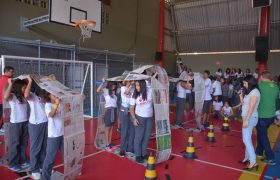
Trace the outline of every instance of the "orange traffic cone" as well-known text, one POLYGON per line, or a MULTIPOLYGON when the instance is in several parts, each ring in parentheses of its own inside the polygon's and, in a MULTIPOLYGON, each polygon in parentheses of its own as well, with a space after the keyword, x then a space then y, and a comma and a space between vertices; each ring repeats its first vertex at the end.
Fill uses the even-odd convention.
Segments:
POLYGON ((192 134, 190 135, 189 135, 188 139, 188 143, 186 149, 186 151, 184 155, 184 158, 189 159, 196 159, 197 157, 195 154, 194 139, 192 134))
POLYGON ((155 180, 157 179, 155 167, 155 159, 152 152, 151 152, 147 162, 147 167, 145 173, 145 180, 155 180))
POLYGON ((209 142, 216 142, 215 139, 214 130, 214 126, 212 122, 209 127, 209 132, 208 132, 206 141, 209 142))
POLYGON ((229 121, 228 123, 229 120, 227 116, 224 117, 224 122, 223 122, 221 130, 224 131, 229 131, 229 121))

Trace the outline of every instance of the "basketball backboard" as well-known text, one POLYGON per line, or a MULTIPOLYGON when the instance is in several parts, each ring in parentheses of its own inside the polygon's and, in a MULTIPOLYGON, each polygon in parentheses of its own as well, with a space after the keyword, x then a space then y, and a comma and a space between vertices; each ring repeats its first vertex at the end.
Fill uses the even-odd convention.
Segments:
POLYGON ((50 0, 49 9, 49 21, 71 26, 75 26, 75 22, 78 20, 83 20, 81 19, 90 20, 94 20, 96 23, 95 27, 93 31, 100 32, 101 32, 101 1, 99 0, 79 0, 81 1, 75 0, 50 0))

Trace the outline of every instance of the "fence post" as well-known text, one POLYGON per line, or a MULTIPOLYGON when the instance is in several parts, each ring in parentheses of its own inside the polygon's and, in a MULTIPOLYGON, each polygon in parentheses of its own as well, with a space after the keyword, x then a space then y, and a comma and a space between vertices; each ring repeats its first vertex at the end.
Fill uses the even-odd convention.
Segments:
MULTIPOLYGON (((38 40, 38 58, 41 58, 41 40, 38 40)), ((38 66, 38 71, 39 75, 41 75, 40 70, 40 61, 39 59, 38 66)))

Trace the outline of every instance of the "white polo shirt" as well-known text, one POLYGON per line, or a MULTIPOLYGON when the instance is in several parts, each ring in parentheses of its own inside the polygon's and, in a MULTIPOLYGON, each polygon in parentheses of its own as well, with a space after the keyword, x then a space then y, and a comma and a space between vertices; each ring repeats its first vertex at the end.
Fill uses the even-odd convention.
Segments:
POLYGON ((116 108, 117 106, 117 97, 114 93, 111 97, 109 94, 109 90, 107 88, 103 88, 103 92, 105 100, 105 108, 107 108, 111 107, 116 108))
POLYGON ((142 99, 142 95, 140 94, 135 100, 132 96, 130 103, 130 105, 135 106, 135 114, 141 117, 145 117, 143 118, 149 117, 153 117, 153 103, 152 90, 151 88, 147 88, 147 99, 145 100, 142 99))
POLYGON ((211 80, 209 78, 205 80, 205 95, 204 100, 207 101, 212 100, 211 94, 212 86, 211 80))
POLYGON ((46 103, 45 106, 45 112, 48 118, 48 137, 51 138, 63 136, 64 132, 64 123, 62 118, 61 113, 60 107, 59 106, 54 117, 53 118, 49 116, 49 114, 53 109, 53 105, 55 104, 50 103, 46 103))
POLYGON ((214 110, 216 111, 220 111, 223 106, 223 102, 222 101, 218 102, 219 101, 213 101, 214 110))
POLYGON ((181 86, 181 82, 177 83, 177 97, 182 98, 186 98, 186 89, 181 86))
POLYGON ((130 91, 128 94, 125 94, 125 92, 127 89, 127 87, 126 86, 122 86, 121 89, 121 94, 122 106, 128 108, 129 108, 130 104, 130 100, 133 94, 134 90, 132 87, 130 91))
POLYGON ((28 121, 27 112, 27 103, 25 99, 21 102, 18 100, 14 94, 12 94, 12 98, 8 101, 10 106, 11 110, 10 122, 13 123, 19 123, 28 121))
POLYGON ((228 116, 231 116, 232 114, 232 108, 230 107, 225 107, 224 105, 223 110, 224 114, 228 116))
POLYGON ((35 94, 34 93, 30 93, 30 96, 28 100, 27 100, 30 106, 30 113, 29 122, 32 124, 38 124, 43 123, 48 121, 47 114, 46 116, 45 109, 45 102, 41 101, 43 100, 35 94))
POLYGON ((214 96, 218 96, 222 95, 221 82, 217 81, 215 81, 212 86, 214 86, 211 88, 215 89, 215 90, 213 94, 214 96))

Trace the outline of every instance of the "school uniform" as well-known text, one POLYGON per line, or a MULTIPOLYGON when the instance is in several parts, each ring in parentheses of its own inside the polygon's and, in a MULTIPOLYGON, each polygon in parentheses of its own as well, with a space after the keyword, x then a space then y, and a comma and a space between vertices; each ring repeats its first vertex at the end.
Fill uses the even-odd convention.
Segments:
MULTIPOLYGON (((153 123, 153 103, 152 90, 151 88, 147 88, 147 99, 143 100, 141 93, 137 98, 131 98, 130 103, 130 105, 135 106, 135 116, 138 121, 139 121, 139 125, 135 127, 134 149, 136 157, 145 156, 147 155, 147 149, 150 136, 152 131, 153 123)), ((185 98, 184 101, 185 103, 185 98)))
POLYGON ((176 119, 175 123, 176 125, 180 125, 182 121, 184 114, 185 105, 186 101, 186 89, 181 86, 181 82, 180 81, 177 85, 177 91, 176 108, 176 119))
POLYGON ((31 167, 32 173, 35 173, 40 171, 43 167, 44 160, 46 155, 47 137, 47 130, 48 120, 47 116, 45 112, 45 102, 39 97, 35 94, 31 92, 28 101, 30 108, 29 127, 28 125, 30 140, 30 153, 31 167))
POLYGON ((221 109, 223 106, 223 102, 221 101, 213 101, 214 112, 216 117, 217 118, 221 119, 221 112, 220 114, 221 109))
POLYGON ((134 126, 130 116, 130 110, 129 112, 130 104, 130 100, 133 94, 134 90, 132 88, 128 94, 124 94, 127 89, 127 87, 125 86, 122 87, 121 88, 121 105, 120 112, 121 130, 121 142, 120 147, 121 151, 124 151, 133 152, 134 132, 134 126))
POLYGON ((58 108, 54 117, 50 117, 49 114, 53 109, 54 104, 50 103, 46 103, 45 106, 45 112, 47 116, 48 120, 48 136, 47 143, 46 156, 43 165, 42 179, 45 180, 50 180, 51 174, 53 167, 54 162, 56 157, 56 153, 57 153, 59 149, 63 158, 64 150, 63 136, 64 134, 64 123, 62 118, 61 113, 60 107, 58 108))
POLYGON ((113 93, 112 97, 109 93, 109 90, 107 88, 103 88, 103 93, 105 101, 105 109, 104 122, 106 127, 112 127, 115 123, 117 119, 117 96, 113 93))
POLYGON ((212 99, 211 95, 212 89, 212 84, 210 79, 209 78, 205 80, 205 89, 204 102, 202 112, 205 113, 210 113, 210 108, 212 99))
POLYGON ((27 103, 25 99, 21 102, 18 100, 14 94, 13 93, 11 98, 8 102, 11 108, 10 125, 9 132, 10 130, 9 148, 10 148, 8 152, 9 160, 9 166, 11 167, 17 165, 17 166, 23 164, 27 162, 26 154, 26 150, 28 142, 28 128, 27 107, 27 103))
POLYGON ((233 120, 234 118, 233 114, 232 113, 232 109, 229 105, 229 107, 225 107, 225 106, 221 109, 223 109, 223 117, 226 116, 230 119, 233 120))

